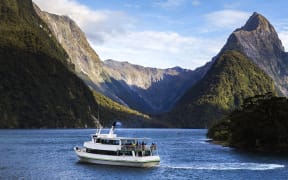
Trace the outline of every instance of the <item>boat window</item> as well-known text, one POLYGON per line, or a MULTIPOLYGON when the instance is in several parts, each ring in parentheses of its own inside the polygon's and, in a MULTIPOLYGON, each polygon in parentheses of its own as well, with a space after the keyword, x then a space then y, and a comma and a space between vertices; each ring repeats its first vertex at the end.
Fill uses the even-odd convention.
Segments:
POLYGON ((132 156, 132 151, 115 151, 99 150, 91 149, 87 148, 86 151, 88 153, 97 154, 106 155, 121 156, 132 156))
POLYGON ((102 139, 100 140, 99 138, 99 142, 101 142, 103 144, 115 145, 119 145, 120 143, 120 141, 118 140, 112 140, 106 139, 102 139))
POLYGON ((120 145, 120 141, 118 140, 114 140, 114 145, 120 145))
POLYGON ((112 151, 102 150, 88 149, 87 147, 86 152, 94 154, 110 155, 113 155, 117 156, 117 154, 118 156, 117 151, 112 151))

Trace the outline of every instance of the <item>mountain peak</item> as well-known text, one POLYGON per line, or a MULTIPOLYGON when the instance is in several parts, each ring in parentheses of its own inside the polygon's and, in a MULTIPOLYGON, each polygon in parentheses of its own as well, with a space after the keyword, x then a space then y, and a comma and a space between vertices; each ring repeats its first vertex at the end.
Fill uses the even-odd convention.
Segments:
POLYGON ((254 12, 250 17, 246 23, 240 30, 251 31, 258 30, 256 29, 261 29, 266 31, 275 32, 274 28, 273 27, 266 18, 262 15, 256 12, 254 12))
POLYGON ((272 25, 265 17, 258 13, 254 12, 243 27, 237 29, 231 34, 221 52, 228 50, 235 50, 241 52, 248 57, 263 70, 274 80, 277 87, 284 95, 288 95, 287 80, 286 81, 288 70, 286 61, 283 57, 285 54, 285 50, 280 39, 279 38, 277 33, 272 25))
POLYGON ((222 51, 229 50, 237 50, 247 55, 250 59, 255 60, 255 58, 260 60, 264 57, 276 56, 279 57, 283 55, 284 49, 281 40, 280 40, 276 31, 270 22, 262 15, 256 12, 254 12, 247 21, 245 25, 240 28, 236 29, 230 36, 227 41, 226 45, 223 47, 222 51))
POLYGON ((268 92, 275 92, 275 88, 272 79, 267 75, 246 56, 240 52, 236 51, 224 51, 216 58, 214 63, 202 79, 189 89, 181 98, 171 112, 166 115, 165 120, 171 121, 176 126, 185 127, 202 128, 213 123, 214 120, 221 119, 225 113, 229 112, 233 109, 238 108, 242 103, 245 98, 253 96, 257 94, 265 94, 268 92))

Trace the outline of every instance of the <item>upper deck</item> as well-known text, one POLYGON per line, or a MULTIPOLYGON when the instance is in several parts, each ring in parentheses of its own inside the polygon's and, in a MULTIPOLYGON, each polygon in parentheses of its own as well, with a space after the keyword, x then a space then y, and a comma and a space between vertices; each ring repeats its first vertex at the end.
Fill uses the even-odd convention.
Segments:
POLYGON ((128 137, 118 137, 114 132, 114 128, 113 125, 108 134, 101 134, 101 129, 97 130, 96 134, 91 134, 91 141, 88 141, 84 143, 84 147, 95 150, 114 151, 136 151, 134 152, 149 150, 149 151, 157 149, 156 148, 156 146, 153 142, 150 147, 147 145, 151 138, 145 138, 147 137, 142 138, 128 137))

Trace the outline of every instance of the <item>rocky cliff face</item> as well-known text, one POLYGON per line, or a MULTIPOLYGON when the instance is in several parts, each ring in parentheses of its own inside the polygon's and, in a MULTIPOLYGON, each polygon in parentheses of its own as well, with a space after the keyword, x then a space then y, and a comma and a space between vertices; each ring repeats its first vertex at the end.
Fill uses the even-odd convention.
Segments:
POLYGON ((200 68, 195 71, 188 70, 177 67, 168 69, 160 69, 144 67, 142 66, 129 64, 128 62, 119 62, 111 60, 107 60, 103 63, 105 71, 111 77, 113 77, 113 80, 118 82, 117 88, 112 89, 116 95, 126 102, 130 102, 129 105, 136 109, 141 109, 149 113, 157 113, 167 111, 172 108, 172 107, 188 88, 189 88, 202 77, 206 70, 205 68, 200 68), (134 94, 134 98, 130 97, 134 94))
POLYGON ((257 13, 253 13, 253 14, 242 28, 237 29, 232 33, 228 39, 226 44, 221 51, 232 50, 236 50, 241 52, 246 55, 256 64, 262 69, 275 81, 276 87, 280 90, 283 95, 288 96, 288 63, 285 57, 285 52, 282 44, 274 28, 265 17, 257 13))
POLYGON ((111 123, 117 119, 123 123, 123 127, 134 127, 149 126, 156 123, 153 121, 145 121, 150 119, 150 117, 146 115, 140 113, 127 107, 121 105, 104 96, 104 94, 117 100, 121 102, 117 96, 110 89, 107 85, 111 80, 109 76, 104 72, 102 63, 96 52, 92 49, 87 40, 84 33, 82 31, 73 20, 66 16, 61 16, 41 11, 34 3, 34 8, 40 18, 47 23, 49 29, 68 54, 69 58, 67 62, 73 66, 73 70, 76 74, 79 77, 90 87, 94 89, 93 92, 98 104, 101 111, 100 114, 101 125, 105 127, 110 127, 111 123), (101 94, 97 92, 99 92, 103 93, 101 94))
POLYGON ((140 66, 132 65, 128 63, 122 63, 110 60, 109 61, 101 62, 97 54, 90 46, 86 39, 85 35, 73 20, 66 16, 60 16, 41 11, 35 4, 34 6, 37 13, 47 24, 59 42, 67 52, 78 76, 84 80, 89 86, 116 101, 124 105, 143 112, 152 114, 167 111, 172 107, 182 94, 198 80, 200 79, 207 70, 208 65, 203 68, 199 68, 194 71, 186 70, 179 68, 174 68, 165 70, 153 68, 145 68, 140 66))
POLYGON ((74 21, 67 16, 61 16, 42 11, 34 3, 34 8, 39 16, 46 22, 49 28, 62 46, 65 50, 69 56, 70 62, 74 65, 74 69, 79 76, 83 79, 87 80, 87 78, 91 80, 95 83, 101 82, 103 81, 101 73, 104 73, 102 68, 100 59, 96 52, 92 49, 85 36, 83 32, 77 25, 74 21))

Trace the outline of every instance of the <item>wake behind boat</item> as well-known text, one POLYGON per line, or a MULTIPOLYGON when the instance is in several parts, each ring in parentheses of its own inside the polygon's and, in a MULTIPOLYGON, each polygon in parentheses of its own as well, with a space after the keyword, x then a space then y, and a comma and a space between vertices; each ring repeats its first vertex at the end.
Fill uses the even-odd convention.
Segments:
POLYGON ((75 152, 79 158, 80 162, 84 162, 97 164, 116 165, 122 166, 145 167, 150 167, 158 165, 160 162, 160 158, 157 149, 156 144, 147 145, 148 138, 137 138, 121 137, 117 137, 117 134, 113 134, 117 123, 113 123, 113 125, 110 130, 108 134, 101 134, 101 129, 98 129, 96 133, 91 135, 91 141, 84 142, 84 147, 74 147, 75 152))

